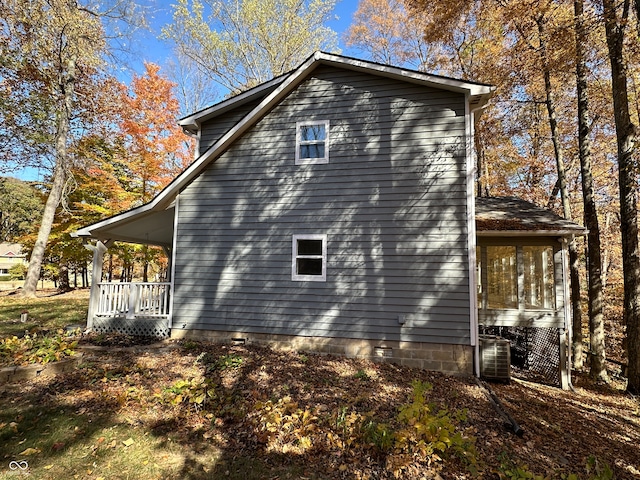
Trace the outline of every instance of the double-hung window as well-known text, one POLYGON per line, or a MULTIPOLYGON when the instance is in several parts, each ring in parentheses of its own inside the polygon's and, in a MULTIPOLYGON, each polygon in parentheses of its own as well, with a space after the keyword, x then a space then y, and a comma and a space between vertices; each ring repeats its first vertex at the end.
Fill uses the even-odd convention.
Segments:
POLYGON ((315 163, 320 164, 328 163, 329 159, 329 120, 324 121, 310 122, 298 122, 296 125, 296 143, 295 164, 315 163))
POLYGON ((327 235, 314 235, 300 234, 298 235, 293 235, 292 248, 292 280, 297 281, 326 281, 327 253, 327 235))

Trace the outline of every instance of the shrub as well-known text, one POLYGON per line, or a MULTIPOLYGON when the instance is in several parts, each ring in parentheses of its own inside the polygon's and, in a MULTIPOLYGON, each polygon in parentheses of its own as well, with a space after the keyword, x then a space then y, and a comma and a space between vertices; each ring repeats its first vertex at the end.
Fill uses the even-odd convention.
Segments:
POLYGON ((278 449, 284 453, 290 452, 295 453, 303 453, 313 447, 313 434, 318 428, 318 417, 311 411, 307 409, 303 410, 298 407, 298 403, 293 401, 288 395, 275 402, 271 400, 257 403, 250 417, 255 427, 258 440, 266 444, 269 449, 278 449))
POLYGON ((44 364, 54 361, 58 361, 65 357, 73 355, 77 346, 78 341, 75 338, 75 332, 65 332, 59 329, 55 334, 49 335, 28 334, 21 338, 16 336, 0 339, 0 358, 13 364, 20 365, 37 363, 44 364))
POLYGON ((165 388, 161 397, 163 401, 167 402, 173 405, 186 404, 197 410, 207 407, 207 402, 216 398, 216 386, 210 379, 200 379, 182 380, 177 381, 169 387, 165 388))
POLYGON ((476 464, 475 441, 474 437, 465 437, 458 431, 457 422, 466 420, 466 411, 449 412, 446 408, 438 410, 435 406, 426 402, 426 392, 433 388, 428 382, 412 381, 413 395, 413 401, 400 407, 398 418, 401 428, 394 433, 394 454, 390 459, 390 467, 397 476, 407 464, 416 457, 430 466, 434 462, 441 462, 446 455, 454 454, 472 465, 476 464))
POLYGON ((17 263, 10 267, 9 271, 9 275, 12 281, 13 280, 22 280, 25 278, 27 271, 27 266, 21 263, 17 263))

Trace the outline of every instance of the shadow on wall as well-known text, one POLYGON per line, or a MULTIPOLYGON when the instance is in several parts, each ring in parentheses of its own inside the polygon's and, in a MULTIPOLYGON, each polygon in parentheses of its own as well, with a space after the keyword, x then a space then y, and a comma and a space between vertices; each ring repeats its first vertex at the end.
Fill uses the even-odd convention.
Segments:
POLYGON ((399 96, 399 84, 359 74, 335 81, 332 69, 325 67, 301 86, 238 141, 180 195, 173 329, 204 329, 309 336, 469 344, 469 296, 467 242, 465 122, 463 96, 403 84, 403 96, 399 96), (327 281, 292 281, 292 236, 296 234, 327 234, 327 281), (330 163, 294 165, 296 122, 330 119, 330 163))

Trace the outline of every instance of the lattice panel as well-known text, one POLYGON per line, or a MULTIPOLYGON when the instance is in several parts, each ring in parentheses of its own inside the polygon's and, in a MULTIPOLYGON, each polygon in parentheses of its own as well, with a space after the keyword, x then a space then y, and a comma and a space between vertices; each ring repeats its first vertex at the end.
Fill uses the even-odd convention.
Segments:
POLYGON ((560 356, 559 334, 557 328, 529 327, 488 327, 483 329, 482 333, 500 336, 509 340, 511 344, 511 362, 514 366, 542 376, 544 382, 554 385, 560 385, 560 374, 559 370, 560 356))
POLYGON ((168 338, 170 335, 169 323, 167 318, 137 318, 133 319, 119 318, 95 317, 93 321, 93 331, 99 333, 118 333, 127 335, 152 337, 161 338, 168 338))

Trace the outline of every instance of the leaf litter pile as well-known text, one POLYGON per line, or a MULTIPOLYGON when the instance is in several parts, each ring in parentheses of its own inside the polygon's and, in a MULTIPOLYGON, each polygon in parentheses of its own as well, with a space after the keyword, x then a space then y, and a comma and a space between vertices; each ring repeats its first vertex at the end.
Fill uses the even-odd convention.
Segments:
POLYGON ((0 478, 13 478, 5 467, 12 461, 27 460, 34 478, 81 478, 102 480, 114 478, 371 479, 415 479, 528 478, 571 479, 640 478, 640 414, 638 401, 615 387, 596 387, 579 375, 575 393, 522 380, 490 387, 525 432, 519 437, 507 430, 482 386, 475 379, 456 377, 389 364, 296 352, 283 352, 251 345, 235 346, 183 341, 166 343, 160 348, 124 347, 117 340, 102 349, 86 351, 83 362, 73 373, 5 386, 0 391, 0 454, 5 456, 0 478))

